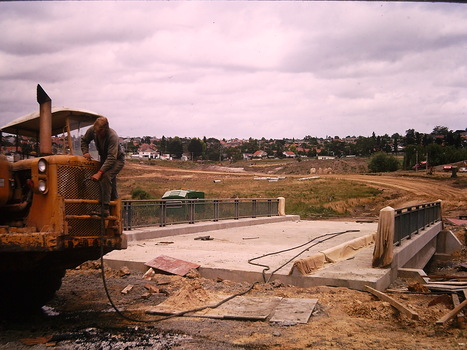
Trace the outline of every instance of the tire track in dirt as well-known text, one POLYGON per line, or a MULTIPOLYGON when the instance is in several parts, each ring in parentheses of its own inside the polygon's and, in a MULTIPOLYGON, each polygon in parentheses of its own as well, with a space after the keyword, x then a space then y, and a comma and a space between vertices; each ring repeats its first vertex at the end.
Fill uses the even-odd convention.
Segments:
POLYGON ((139 177, 140 178, 154 177, 154 173, 174 173, 197 174, 221 175, 238 176, 264 176, 266 174, 241 171, 228 171, 227 168, 222 168, 227 170, 226 171, 214 170, 187 169, 159 167, 149 165, 139 164, 130 164, 124 168, 119 178, 123 179, 139 177), (140 174, 135 174, 131 171, 139 171, 137 170, 144 172, 140 174))
POLYGON ((331 177, 347 180, 360 182, 385 188, 393 188, 412 193, 420 196, 424 196, 432 198, 439 197, 439 199, 444 199, 467 200, 467 189, 457 189, 445 183, 440 183, 435 180, 428 180, 417 178, 404 178, 388 176, 380 176, 376 177, 371 175, 338 175, 331 177))
POLYGON ((389 201, 388 205, 398 207, 403 207, 420 203, 441 200, 442 202, 443 211, 452 215, 456 215, 465 214, 467 207, 467 189, 456 188, 445 182, 434 179, 426 179, 390 176, 358 175, 328 175, 331 178, 358 182, 381 189, 385 189, 401 191, 401 195, 389 201))

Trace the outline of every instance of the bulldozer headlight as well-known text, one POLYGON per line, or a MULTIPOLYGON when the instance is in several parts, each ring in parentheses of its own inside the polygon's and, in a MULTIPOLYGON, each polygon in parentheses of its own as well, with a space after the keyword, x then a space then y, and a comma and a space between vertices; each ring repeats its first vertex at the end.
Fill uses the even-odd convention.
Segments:
POLYGON ((41 180, 38 181, 38 191, 43 194, 45 194, 47 191, 47 186, 46 181, 41 179, 41 180))
POLYGON ((47 169, 47 161, 44 159, 40 159, 38 162, 38 169, 39 173, 45 173, 47 169))

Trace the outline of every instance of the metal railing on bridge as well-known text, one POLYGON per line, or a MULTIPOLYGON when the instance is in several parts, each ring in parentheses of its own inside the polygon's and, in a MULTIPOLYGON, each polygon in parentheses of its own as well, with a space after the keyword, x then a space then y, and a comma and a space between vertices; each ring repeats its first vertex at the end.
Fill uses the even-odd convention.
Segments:
POLYGON ((164 226, 174 224, 188 223, 192 224, 201 221, 216 221, 228 219, 234 219, 264 217, 278 216, 279 198, 254 198, 250 199, 177 199, 155 200, 122 200, 123 220, 123 226, 124 230, 130 230, 134 228, 146 226, 164 226))
POLYGON ((402 239, 410 239, 413 234, 417 234, 422 230, 441 220, 441 201, 426 203, 394 209, 395 213, 394 230, 394 243, 400 246, 402 239))

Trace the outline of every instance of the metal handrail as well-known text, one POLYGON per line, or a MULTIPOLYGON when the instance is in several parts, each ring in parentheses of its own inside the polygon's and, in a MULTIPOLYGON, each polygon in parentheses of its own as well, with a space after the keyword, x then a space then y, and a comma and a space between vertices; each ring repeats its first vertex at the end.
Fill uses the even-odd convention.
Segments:
POLYGON ((403 239, 411 239, 413 234, 417 234, 422 230, 441 220, 441 201, 425 203, 395 209, 394 234, 394 242, 396 245, 400 245, 403 239))
POLYGON ((128 231, 138 227, 149 226, 164 226, 174 224, 188 223, 193 224, 200 221, 216 221, 230 219, 235 219, 278 216, 279 198, 236 198, 234 199, 177 199, 155 200, 122 200, 122 207, 123 229, 128 231))

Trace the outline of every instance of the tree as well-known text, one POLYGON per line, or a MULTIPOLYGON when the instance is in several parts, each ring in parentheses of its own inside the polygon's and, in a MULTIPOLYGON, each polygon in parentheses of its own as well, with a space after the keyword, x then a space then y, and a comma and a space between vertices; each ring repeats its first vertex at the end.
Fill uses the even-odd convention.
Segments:
POLYGON ((334 156, 340 157, 340 156, 344 155, 345 151, 345 143, 340 141, 340 140, 335 139, 325 145, 329 153, 330 154, 334 156))
POLYGON ((375 146, 375 142, 374 138, 364 137, 360 136, 356 141, 355 148, 357 155, 363 156, 367 156, 371 155, 374 151, 375 146))
POLYGON ((248 141, 243 143, 241 147, 243 153, 253 153, 259 150, 258 142, 257 140, 250 137, 248 141))
POLYGON ((132 154, 137 153, 138 149, 138 146, 136 145, 131 141, 126 143, 125 148, 127 153, 131 153, 132 154))
POLYGON ((238 161, 242 159, 242 153, 238 147, 229 147, 223 150, 227 158, 229 158, 233 161, 238 161))
POLYGON ((376 152, 371 158, 369 164, 369 172, 388 172, 395 171, 399 169, 399 162, 395 157, 384 152, 376 152))
POLYGON ((393 141, 393 148, 392 146, 393 152, 398 153, 398 149, 399 145, 400 135, 397 133, 396 133, 391 136, 391 137, 393 141))
POLYGON ((406 145, 411 145, 416 144, 415 130, 413 129, 408 129, 407 131, 406 129, 405 144, 406 145))
POLYGON ((174 138, 170 140, 167 147, 167 151, 171 154, 175 156, 175 158, 181 158, 181 157, 183 154, 183 145, 179 137, 174 137, 174 138))
POLYGON ((166 138, 164 137, 166 136, 162 136, 160 143, 160 152, 163 153, 167 153, 167 149, 168 143, 166 138))
POLYGON ((443 126, 435 126, 431 134, 434 135, 440 135, 447 136, 448 132, 449 134, 449 129, 447 127, 443 126))
POLYGON ((203 153, 204 149, 204 142, 202 141, 198 138, 192 138, 189 143, 188 146, 188 153, 189 151, 191 155, 192 153, 193 160, 195 160, 199 158, 203 153))
POLYGON ((413 144, 406 146, 404 155, 403 164, 403 168, 409 170, 415 165, 419 162, 423 160, 425 160, 420 157, 424 154, 422 147, 414 144, 413 144))

